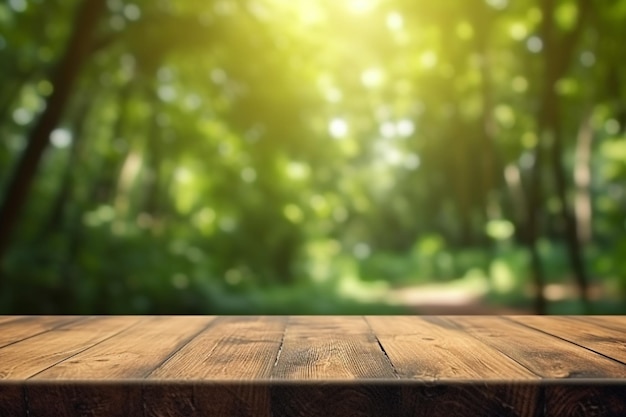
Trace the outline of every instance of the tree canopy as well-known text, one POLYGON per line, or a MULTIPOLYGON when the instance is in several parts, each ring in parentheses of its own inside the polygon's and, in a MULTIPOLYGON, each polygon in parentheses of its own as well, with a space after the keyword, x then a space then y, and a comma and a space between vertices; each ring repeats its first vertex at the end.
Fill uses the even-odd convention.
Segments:
POLYGON ((0 186, 0 312, 43 313, 251 313, 389 311, 355 304, 380 300, 393 289, 435 282, 465 283, 494 302, 525 306, 539 312, 623 312, 626 277, 626 72, 619 70, 626 57, 626 0, 441 0, 436 2, 409 0, 184 0, 10 0, 0 5, 0 81, 0 186), (567 301, 562 310, 550 310, 559 301, 567 301))

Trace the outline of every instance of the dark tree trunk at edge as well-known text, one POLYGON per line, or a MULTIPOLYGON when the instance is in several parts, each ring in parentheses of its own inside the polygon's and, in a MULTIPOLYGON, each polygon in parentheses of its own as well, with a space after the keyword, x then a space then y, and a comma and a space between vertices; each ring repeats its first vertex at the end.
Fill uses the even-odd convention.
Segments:
POLYGON ((26 148, 17 164, 14 173, 8 182, 0 210, 0 269, 10 242, 12 233, 24 207, 36 173, 41 158, 49 142, 49 136, 53 129, 57 127, 70 96, 74 84, 91 47, 91 38, 100 16, 105 12, 106 0, 90 0, 82 2, 78 11, 73 25, 74 29, 68 41, 65 52, 58 64, 56 71, 51 81, 54 87, 53 92, 46 102, 46 106, 44 111, 31 132, 26 148))

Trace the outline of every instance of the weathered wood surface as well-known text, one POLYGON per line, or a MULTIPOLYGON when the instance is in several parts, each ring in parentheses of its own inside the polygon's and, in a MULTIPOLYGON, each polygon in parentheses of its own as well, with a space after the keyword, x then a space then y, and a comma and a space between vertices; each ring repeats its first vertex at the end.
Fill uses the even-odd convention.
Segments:
POLYGON ((626 317, 472 316, 217 316, 26 316, 20 317, 0 316, 0 416, 290 416, 603 416, 626 416, 626 317))

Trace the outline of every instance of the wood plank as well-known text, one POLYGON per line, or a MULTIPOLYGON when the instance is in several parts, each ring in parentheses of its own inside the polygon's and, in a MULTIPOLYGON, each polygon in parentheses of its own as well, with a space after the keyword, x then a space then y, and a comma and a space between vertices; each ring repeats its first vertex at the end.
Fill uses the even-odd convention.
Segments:
POLYGON ((230 380, 219 384, 199 384, 194 387, 195 402, 199 416, 223 416, 246 417, 274 417, 271 413, 269 386, 267 382, 251 384, 241 383, 232 383, 230 380))
POLYGON ((382 386, 385 380, 396 380, 397 376, 368 324, 363 317, 349 317, 327 316, 321 317, 291 316, 287 326, 281 352, 272 375, 274 382, 271 389, 272 409, 272 416, 334 416, 351 415, 366 416, 397 415, 401 389, 397 386, 382 386), (375 380, 376 384, 368 383, 375 380))
MULTIPOLYGON (((485 383, 477 380, 472 382, 439 382, 432 384, 411 385, 407 384, 402 386, 402 411, 399 415, 406 417, 434 417, 467 416, 527 417, 543 416, 542 412, 543 404, 540 403, 538 395, 540 391, 535 383, 491 382, 485 383)), ((557 414, 548 414, 552 416, 557 414)))
POLYGON ((397 316, 392 318, 381 316, 368 316, 367 319, 398 374, 404 379, 414 379, 426 381, 461 380, 501 381, 506 380, 528 381, 537 380, 538 376, 521 366, 499 351, 479 341, 436 317, 397 316))
POLYGON ((261 416, 266 417, 271 416, 269 407, 268 394, 269 389, 266 383, 257 384, 229 382, 199 382, 187 383, 183 381, 159 381, 147 384, 143 388, 143 400, 145 417, 210 416, 229 416, 238 417, 261 416))
POLYGON ((0 381, 0 416, 15 417, 26 417, 27 413, 24 392, 24 387, 16 383, 8 383, 0 381))
POLYGON ((20 316, 14 315, 16 316, 8 315, 0 315, 0 325, 1 325, 8 322, 21 319, 28 317, 29 316, 20 316))
POLYGON ((626 332, 619 331, 599 326, 590 322, 584 321, 571 317, 558 317, 552 316, 547 319, 540 316, 525 316, 522 318, 518 317, 510 318, 512 320, 564 339, 593 351, 609 357, 626 365, 626 332))
POLYGON ((268 385, 262 381, 268 381, 277 358, 286 324, 288 318, 277 316, 256 316, 254 317, 218 317, 203 331, 147 377, 148 382, 155 382, 144 387, 144 400, 154 410, 166 410, 163 415, 181 415, 181 406, 194 410, 195 415, 225 415, 270 417, 270 395, 268 385), (186 381, 194 384, 194 388, 190 390, 186 386, 173 391, 164 381, 186 381))
POLYGON ((213 321, 207 328, 147 377, 151 380, 183 380, 240 381, 245 380, 254 381, 269 379, 279 350, 287 318, 276 316, 240 317, 230 317, 222 316, 213 321))
POLYGON ((39 380, 53 380, 57 379, 70 380, 80 379, 84 380, 113 381, 117 379, 141 379, 152 371, 203 329, 212 321, 215 317, 187 316, 154 316, 152 317, 141 317, 139 323, 115 335, 99 344, 55 365, 32 378, 39 380))
POLYGON ((15 320, 5 320, 0 327, 0 348, 11 344, 37 335, 56 328, 82 319, 80 316, 21 316, 13 318, 15 320))
POLYGON ((279 382, 273 382, 271 389, 272 417, 313 417, 346 416, 372 417, 387 416, 404 416, 408 417, 412 415, 401 411, 400 385, 387 385, 383 383, 369 384, 365 381, 361 383, 347 383, 343 381, 339 383, 318 383, 294 384, 286 384, 279 382))
POLYGON ((381 380, 398 378, 378 343, 364 317, 294 316, 289 320, 278 360, 271 375, 272 379, 309 381, 318 380, 363 380, 374 379, 381 380))
POLYGON ((619 331, 626 332, 626 316, 571 316, 581 321, 585 321, 596 325, 619 331))
POLYGON ((76 322, 72 322, 38 335, 12 344, 0 349, 0 380, 24 380, 80 352, 136 323, 140 319, 136 317, 90 317, 76 322))
POLYGON ((393 416, 413 414, 400 414, 400 386, 365 383, 326 383, 316 382, 286 383, 282 381, 265 381, 253 384, 241 382, 222 381, 218 383, 205 383, 197 382, 192 385, 184 383, 172 382, 162 386, 149 385, 144 388, 144 408, 146 417, 203 416, 263 417, 334 416, 393 416), (269 390, 271 398, 267 399, 269 390), (154 396, 158 392, 162 396, 154 396))
POLYGON ((314 335, 334 333, 340 331, 349 335, 360 335, 366 332, 371 334, 371 330, 363 316, 329 316, 290 316, 288 319, 288 325, 286 330, 286 334, 310 336, 314 335))
POLYGON ((564 385, 550 385, 545 388, 545 401, 544 410, 545 416, 586 416, 617 417, 626 416, 626 384, 622 381, 621 383, 605 385, 598 384, 564 385))
POLYGON ((282 417, 344 415, 373 416, 383 415, 400 416, 496 415, 500 416, 581 415, 615 416, 626 415, 626 366, 607 357, 624 360, 626 337, 620 318, 519 316, 513 317, 356 317, 352 316, 232 317, 93 317, 54 324, 54 316, 42 317, 18 317, 0 322, 0 333, 20 322, 39 333, 32 336, 15 328, 22 338, 0 348, 0 380, 0 406, 0 416, 113 416, 136 415, 144 417, 226 415, 242 417, 282 417))
POLYGON ((140 384, 104 384, 74 383, 55 384, 51 383, 28 383, 26 387, 28 417, 46 417, 50 416, 61 417, 113 417, 144 416, 142 404, 141 389, 140 384))
MULTIPOLYGON (((545 379, 551 380, 572 379, 613 379, 626 377, 626 367, 616 362, 571 343, 503 318, 486 316, 476 317, 457 316, 438 319, 446 326, 464 331, 512 358, 525 367, 545 379)), ((517 316, 521 322, 527 316, 517 316)), ((543 319, 550 320, 549 316, 543 319)))
POLYGON ((142 393, 145 417, 157 417, 200 416, 201 412, 196 405, 196 397, 193 384, 188 384, 182 382, 158 383, 152 383, 144 385, 142 393))
POLYGON ((513 411, 520 416, 533 416, 539 393, 537 385, 532 383, 538 381, 539 377, 497 350, 481 342, 434 316, 398 316, 390 317, 368 316, 367 319, 394 367, 403 380, 422 382, 421 386, 415 382, 402 388, 402 410, 412 416, 487 415, 506 416, 513 411))

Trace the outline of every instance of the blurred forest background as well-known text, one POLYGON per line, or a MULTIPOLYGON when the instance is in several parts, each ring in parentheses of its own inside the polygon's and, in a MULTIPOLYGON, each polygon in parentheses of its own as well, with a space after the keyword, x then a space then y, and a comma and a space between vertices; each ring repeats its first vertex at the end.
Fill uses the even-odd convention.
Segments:
POLYGON ((0 10, 0 314, 27 313, 349 314, 513 311, 543 313, 626 313, 626 0, 4 0, 0 10))

